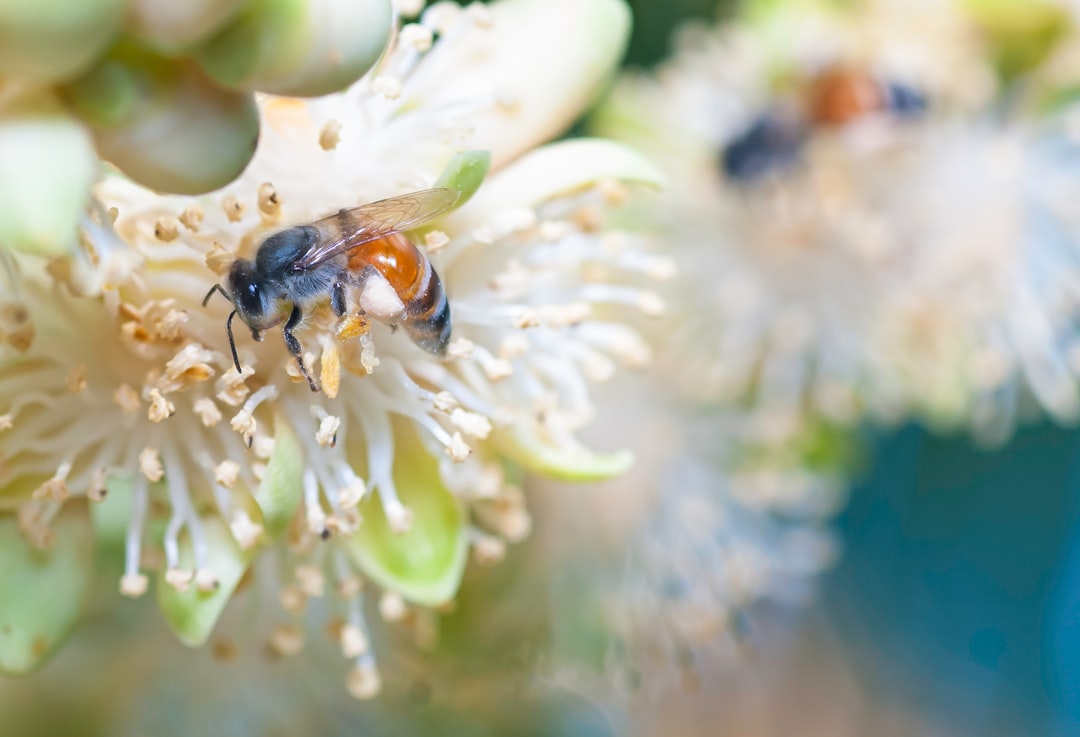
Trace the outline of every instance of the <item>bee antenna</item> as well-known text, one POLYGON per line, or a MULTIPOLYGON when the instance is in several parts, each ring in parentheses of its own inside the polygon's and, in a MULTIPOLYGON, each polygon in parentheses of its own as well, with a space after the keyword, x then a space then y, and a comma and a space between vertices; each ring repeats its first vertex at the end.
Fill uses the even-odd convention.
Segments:
POLYGON ((235 308, 230 314, 227 320, 227 330, 230 346, 232 356, 237 373, 241 374, 241 366, 238 357, 232 326, 233 317, 237 314, 235 308))
POLYGON ((228 294, 221 286, 220 284, 216 284, 210 288, 210 289, 202 301, 202 306, 205 307, 211 297, 215 292, 219 292, 232 304, 232 299, 228 294))

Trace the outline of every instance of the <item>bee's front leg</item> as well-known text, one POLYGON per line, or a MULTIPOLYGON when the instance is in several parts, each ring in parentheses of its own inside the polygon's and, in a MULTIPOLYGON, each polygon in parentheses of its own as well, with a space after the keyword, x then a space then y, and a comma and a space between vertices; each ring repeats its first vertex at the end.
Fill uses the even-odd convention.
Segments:
POLYGON ((317 392, 318 388, 313 378, 308 371, 303 362, 302 353, 302 348, 299 341, 292 332, 299 324, 302 318, 302 312, 299 306, 294 304, 291 314, 283 328, 283 334, 286 345, 291 354, 295 357, 301 373, 308 382, 310 387, 313 392, 317 392))

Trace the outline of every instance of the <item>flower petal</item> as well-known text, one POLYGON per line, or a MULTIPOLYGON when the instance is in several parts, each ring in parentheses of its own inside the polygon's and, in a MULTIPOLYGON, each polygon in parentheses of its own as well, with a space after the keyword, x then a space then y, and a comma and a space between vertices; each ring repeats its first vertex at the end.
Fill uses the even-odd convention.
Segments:
POLYGON ((255 498, 262 512, 264 529, 272 540, 285 532, 302 498, 303 452, 291 424, 279 414, 275 419, 275 438, 273 451, 255 498))
POLYGON ((89 135, 51 96, 39 92, 24 96, 0 110, 0 215, 0 246, 43 255, 58 255, 66 252, 76 243, 76 228, 86 206, 98 166, 89 135))
MULTIPOLYGON (((217 578, 217 587, 210 591, 201 591, 193 584, 183 593, 165 582, 164 576, 159 576, 157 587, 157 602, 169 625, 182 643, 191 647, 198 647, 205 644, 228 602, 252 560, 255 551, 242 551, 235 542, 226 526, 217 518, 203 518, 202 523, 207 546, 209 564, 217 578)), ((194 564, 190 540, 184 537, 181 541, 180 561, 182 566, 190 570, 194 564)))
POLYGON ((453 157, 433 186, 437 188, 449 188, 457 191, 460 195, 455 207, 460 208, 473 197, 482 184, 490 168, 491 162, 491 154, 487 151, 466 151, 457 154, 453 157))
POLYGON ((467 558, 464 515, 461 505, 442 484, 435 461, 417 444, 398 449, 394 477, 400 500, 412 513, 412 526, 406 533, 392 531, 378 498, 370 494, 359 507, 363 520, 359 531, 345 542, 353 561, 379 586, 395 591, 408 601, 425 606, 435 606, 446 602, 454 596, 460 584, 467 558))
POLYGON ((547 145, 532 152, 492 176, 469 205, 451 220, 456 226, 467 227, 486 218, 489 214, 517 207, 538 205, 554 197, 572 193, 601 181, 613 179, 658 188, 665 186, 665 178, 656 168, 634 151, 620 144, 602 139, 576 139, 547 145))
POLYGON ((494 167, 499 168, 520 154, 566 130, 592 102, 613 73, 623 53, 630 29, 630 13, 623 0, 502 0, 489 6, 493 24, 490 31, 478 30, 456 42, 437 45, 425 63, 448 72, 410 81, 405 110, 417 105, 427 107, 468 99, 489 97, 494 93, 509 95, 508 105, 479 114, 471 120, 474 128, 473 145, 492 150, 494 167))
POLYGON ((69 634, 80 613, 93 577, 93 547, 90 521, 85 509, 70 504, 51 525, 56 537, 51 549, 39 550, 30 545, 21 534, 14 516, 0 516, 0 671, 15 674, 28 673, 43 664, 69 634))
POLYGON ((532 472, 560 480, 574 482, 590 482, 604 480, 620 476, 629 471, 635 461, 634 454, 626 449, 610 452, 597 452, 577 443, 557 445, 545 442, 538 432, 532 432, 519 425, 499 436, 499 450, 532 472))

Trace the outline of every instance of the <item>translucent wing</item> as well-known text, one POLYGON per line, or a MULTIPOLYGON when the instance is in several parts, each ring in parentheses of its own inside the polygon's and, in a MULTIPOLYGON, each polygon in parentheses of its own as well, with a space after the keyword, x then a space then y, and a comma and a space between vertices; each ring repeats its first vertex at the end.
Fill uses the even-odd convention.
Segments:
POLYGON ((446 212, 457 202, 459 195, 457 191, 446 188, 434 188, 410 193, 374 202, 350 209, 345 209, 311 224, 320 234, 320 238, 314 246, 292 265, 294 272, 312 269, 332 258, 363 244, 397 232, 404 231, 420 226, 446 212))

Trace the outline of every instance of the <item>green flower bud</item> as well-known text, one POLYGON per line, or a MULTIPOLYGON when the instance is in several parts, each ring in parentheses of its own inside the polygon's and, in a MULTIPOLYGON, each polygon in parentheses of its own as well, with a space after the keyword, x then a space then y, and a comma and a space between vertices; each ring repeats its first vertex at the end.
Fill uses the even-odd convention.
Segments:
POLYGON ((70 3, 59 0, 4 0, 0 5, 0 74, 27 79, 37 82, 50 82, 70 79, 104 52, 119 31, 126 4, 125 0, 76 0, 70 3))
POLYGON ((44 550, 36 549, 24 537, 14 516, 0 516, 0 672, 16 674, 29 673, 44 663, 67 637, 77 621, 93 578, 93 538, 89 517, 82 505, 69 505, 50 525, 54 538, 53 546, 44 550))
POLYGON ((127 28, 132 34, 163 53, 174 53, 202 41, 220 30, 238 15, 247 0, 186 0, 182 2, 172 2, 168 0, 133 0, 127 19, 127 28))
POLYGON ((258 112, 252 96, 219 89, 190 62, 170 62, 143 49, 126 45, 116 48, 109 58, 64 89, 65 101, 91 124, 95 143, 101 156, 143 185, 163 191, 185 194, 203 193, 226 185, 241 173, 253 155, 258 137, 258 112))
POLYGON ((97 160, 88 133, 52 96, 36 91, 18 98, 0 110, 0 216, 0 246, 42 255, 59 255, 68 251, 76 241, 76 228, 88 202, 90 189, 97 172, 97 160))
POLYGON ((240 90, 257 90, 281 95, 319 96, 343 89, 362 76, 381 56, 391 34, 393 16, 391 0, 252 0, 238 18, 196 52, 196 58, 210 76, 221 85, 240 90))

